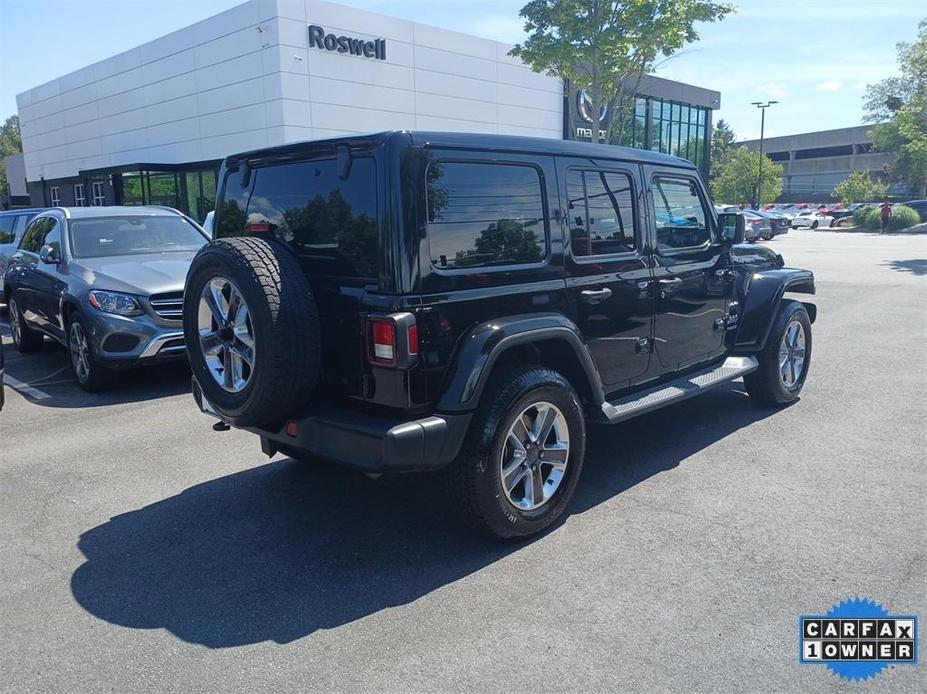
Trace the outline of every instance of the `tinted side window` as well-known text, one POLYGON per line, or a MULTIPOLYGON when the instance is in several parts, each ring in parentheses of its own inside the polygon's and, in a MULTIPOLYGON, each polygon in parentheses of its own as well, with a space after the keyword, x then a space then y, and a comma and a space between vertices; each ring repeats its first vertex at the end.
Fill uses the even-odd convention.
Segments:
POLYGON ((20 248, 31 253, 38 253, 42 246, 46 235, 55 225, 55 219, 48 217, 43 217, 35 220, 27 227, 21 242, 20 248))
POLYGON ((0 244, 12 243, 15 238, 14 233, 14 228, 17 217, 11 215, 7 216, 0 216, 0 244))
POLYGON ((42 242, 42 246, 48 245, 54 246, 60 253, 60 241, 61 243, 60 227, 56 220, 52 220, 52 226, 46 233, 42 242))
POLYGON ((215 237, 272 234, 291 245, 303 261, 320 274, 350 277, 375 278, 378 273, 378 225, 376 163, 371 157, 354 157, 347 180, 340 180, 335 159, 291 163, 252 169, 250 186, 241 188, 239 173, 232 173, 227 180, 215 237))
POLYGON ((571 245, 573 256, 603 255, 633 251, 635 247, 635 221, 633 203, 633 190, 630 177, 626 174, 614 172, 569 170, 567 174, 567 193, 569 201, 569 212, 571 245))
POLYGON ((696 182, 690 179, 658 175, 653 178, 652 192, 657 226, 657 235, 658 249, 673 249, 700 246, 710 241, 710 233, 706 220, 707 216, 701 200, 696 182))
POLYGON ((546 255, 545 217, 540 172, 532 166, 475 162, 436 161, 429 165, 427 177, 427 233, 432 265, 440 269, 469 268, 542 262, 546 255))

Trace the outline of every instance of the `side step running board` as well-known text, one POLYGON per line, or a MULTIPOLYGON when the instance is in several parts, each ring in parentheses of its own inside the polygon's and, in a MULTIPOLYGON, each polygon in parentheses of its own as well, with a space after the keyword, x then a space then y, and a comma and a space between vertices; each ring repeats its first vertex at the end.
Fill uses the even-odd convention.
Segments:
POLYGON ((607 402, 603 403, 602 410, 609 422, 616 423, 692 397, 724 383, 728 382, 758 369, 758 362, 753 356, 746 357, 728 357, 721 365, 695 373, 652 389, 631 395, 611 403, 607 402))

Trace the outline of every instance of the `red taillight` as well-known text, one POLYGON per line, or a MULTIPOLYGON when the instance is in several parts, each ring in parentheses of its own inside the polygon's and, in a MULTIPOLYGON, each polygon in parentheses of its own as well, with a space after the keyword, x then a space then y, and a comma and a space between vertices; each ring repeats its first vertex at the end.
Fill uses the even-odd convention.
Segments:
POLYGON ((290 420, 285 427, 285 431, 286 435, 295 438, 298 436, 298 425, 296 421, 290 420))
POLYGON ((417 325, 413 325, 408 328, 408 347, 410 355, 417 355, 419 351, 419 341, 417 325))
POLYGON ((270 223, 252 223, 248 225, 249 232, 256 234, 262 233, 266 233, 270 231, 270 223))
POLYGON ((391 320, 380 318, 369 318, 371 338, 370 353, 371 361, 384 364, 395 364, 397 359, 395 323, 391 320))

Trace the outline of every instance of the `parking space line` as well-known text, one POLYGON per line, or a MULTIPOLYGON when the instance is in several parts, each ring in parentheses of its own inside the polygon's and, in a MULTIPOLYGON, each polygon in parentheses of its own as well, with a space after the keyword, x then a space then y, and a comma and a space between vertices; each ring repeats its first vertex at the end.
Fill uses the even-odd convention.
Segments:
POLYGON ((5 383, 14 389, 23 394, 39 400, 45 399, 49 399, 51 396, 44 392, 27 384, 23 383, 16 379, 6 374, 5 379, 5 383))

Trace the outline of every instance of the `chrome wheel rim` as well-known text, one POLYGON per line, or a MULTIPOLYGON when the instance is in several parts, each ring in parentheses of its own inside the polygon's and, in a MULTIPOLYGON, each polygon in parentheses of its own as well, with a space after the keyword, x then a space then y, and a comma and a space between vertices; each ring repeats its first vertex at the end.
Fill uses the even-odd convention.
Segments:
POLYGON ((11 332, 14 343, 18 346, 21 340, 20 325, 20 319, 18 307, 15 300, 11 299, 8 309, 9 311, 11 332))
POLYGON ((88 343, 84 329, 80 323, 75 322, 71 324, 69 331, 69 348, 71 363, 76 376, 80 382, 85 382, 89 375, 90 369, 89 348, 88 343))
POLYGON ((249 384, 254 370, 255 346, 254 334, 249 308, 237 286, 228 278, 217 276, 208 281, 201 292, 198 308, 198 327, 200 346, 209 372, 217 384, 230 393, 239 393, 249 384))
POLYGON ((794 387, 800 380, 804 369, 806 358, 805 333, 803 326, 799 320, 792 320, 787 326, 781 342, 779 355, 780 365, 780 376, 784 385, 788 388, 794 387))
POLYGON ((568 463, 570 446, 568 425, 563 413, 553 404, 541 401, 526 408, 515 418, 507 433, 500 458, 500 479, 507 501, 518 509, 526 511, 537 509, 549 501, 562 483, 568 463))

